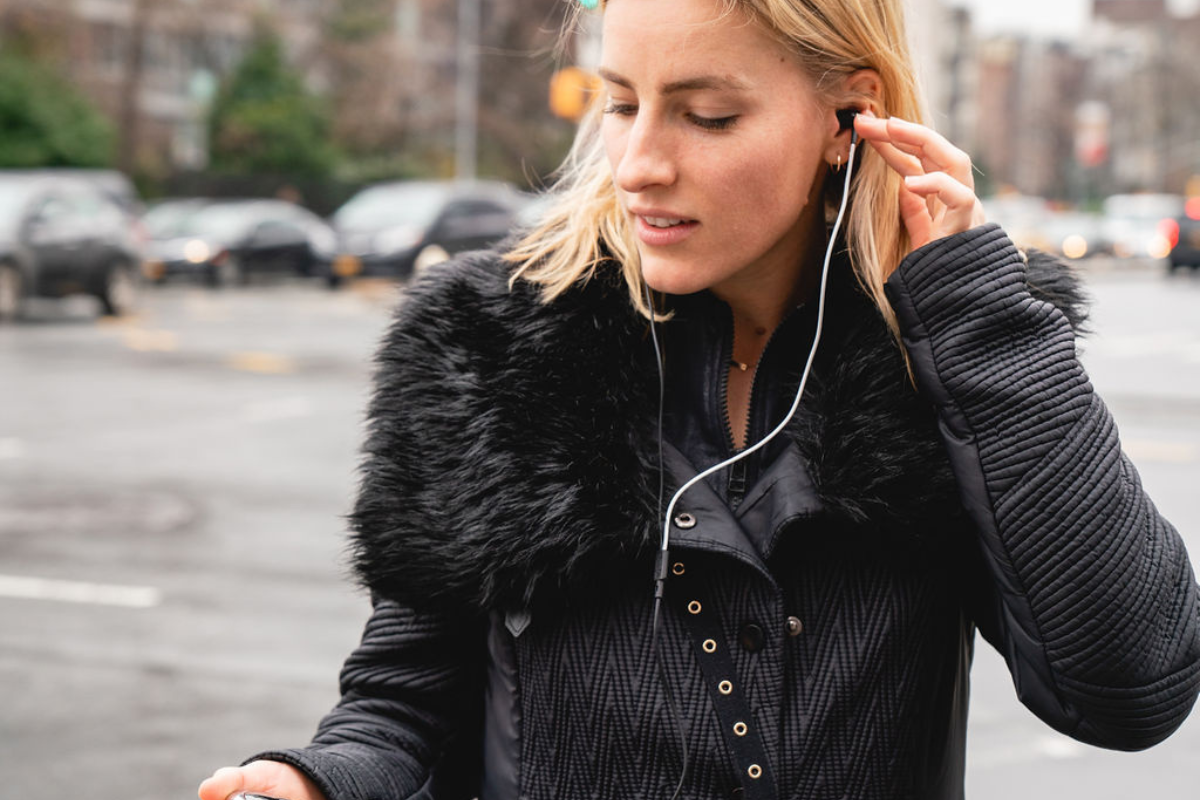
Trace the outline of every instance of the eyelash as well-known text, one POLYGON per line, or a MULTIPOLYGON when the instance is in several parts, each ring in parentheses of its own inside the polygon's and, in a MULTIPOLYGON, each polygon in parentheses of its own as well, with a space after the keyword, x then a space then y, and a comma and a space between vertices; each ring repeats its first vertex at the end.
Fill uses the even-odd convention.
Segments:
MULTIPOLYGON (((686 116, 689 121, 701 129, 712 131, 718 131, 727 130, 733 127, 739 119, 738 114, 719 118, 710 118, 688 113, 686 116)), ((604 109, 602 113, 620 116, 630 116, 636 113, 637 107, 633 105, 612 103, 604 109)))

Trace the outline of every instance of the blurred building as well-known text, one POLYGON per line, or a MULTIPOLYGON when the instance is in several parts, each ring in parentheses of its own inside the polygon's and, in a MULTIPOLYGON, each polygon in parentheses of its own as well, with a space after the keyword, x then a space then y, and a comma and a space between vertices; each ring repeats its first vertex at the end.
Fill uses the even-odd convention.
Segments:
POLYGON ((329 0, 93 0, 6 0, 0 19, 0 29, 9 34, 17 26, 49 43, 49 55, 58 57, 71 79, 119 126, 124 166, 199 167, 205 162, 204 117, 219 80, 238 62, 252 36, 256 21, 268 21, 284 41, 290 56, 316 78, 321 25, 329 0))
POLYGON ((1200 10, 1178 16, 1164 0, 1094 0, 1092 24, 1087 35, 1092 64, 1086 90, 1089 99, 1109 109, 1109 159, 1095 170, 1110 191, 1148 190, 1181 193, 1190 178, 1200 172, 1200 10))
POLYGON ((1069 197, 1076 181, 1074 152, 1076 112, 1089 62, 1072 43, 997 36, 981 43, 977 50, 978 88, 974 138, 977 147, 975 157, 993 190, 1015 189, 1025 194, 1058 198, 1069 197))
POLYGON ((973 47, 977 78, 974 156, 993 188, 1080 202, 1114 193, 1140 190, 1182 192, 1190 177, 1200 173, 1200 58, 1200 12, 1177 13, 1163 0, 1093 0, 1091 22, 1078 42, 1050 41, 1026 37, 992 37, 973 47))

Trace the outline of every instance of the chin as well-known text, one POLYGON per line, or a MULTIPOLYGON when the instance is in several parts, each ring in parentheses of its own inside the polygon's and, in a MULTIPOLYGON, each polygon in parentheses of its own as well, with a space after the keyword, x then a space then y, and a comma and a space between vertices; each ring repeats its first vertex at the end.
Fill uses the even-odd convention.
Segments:
POLYGON ((645 281, 653 291, 666 294, 679 295, 692 294, 710 288, 712 281, 695 265, 684 259, 674 259, 643 255, 641 259, 642 274, 645 281))

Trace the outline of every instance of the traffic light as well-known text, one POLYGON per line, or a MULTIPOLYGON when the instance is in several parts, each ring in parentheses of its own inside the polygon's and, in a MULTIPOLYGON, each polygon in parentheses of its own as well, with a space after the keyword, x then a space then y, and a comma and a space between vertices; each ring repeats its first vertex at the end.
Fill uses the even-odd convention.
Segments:
POLYGON ((596 76, 580 68, 571 66, 560 69, 552 76, 550 84, 549 101, 551 111, 557 116, 574 121, 580 120, 586 111, 593 96, 600 86, 596 76))

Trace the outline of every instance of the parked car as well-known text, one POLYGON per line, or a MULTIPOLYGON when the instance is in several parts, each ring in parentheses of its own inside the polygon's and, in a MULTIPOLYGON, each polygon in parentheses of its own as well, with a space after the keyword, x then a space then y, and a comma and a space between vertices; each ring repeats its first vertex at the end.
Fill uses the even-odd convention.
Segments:
POLYGON ((137 235, 126 212, 90 182, 68 175, 20 171, 0 174, 0 321, 17 318, 27 297, 60 297, 81 292, 98 297, 106 314, 117 315, 129 312, 135 304, 139 280, 137 266, 142 258, 137 235))
POLYGON ((338 257, 330 264, 326 279, 331 287, 337 287, 344 279, 363 275, 394 277, 405 281, 424 268, 462 251, 487 247, 505 236, 512 227, 523 202, 522 196, 509 185, 501 182, 403 181, 378 184, 363 189, 336 211, 331 220, 338 237, 338 257))
POLYGON ((1163 221, 1163 233, 1171 247, 1168 257, 1169 271, 1174 271, 1188 266, 1194 271, 1200 271, 1200 197, 1193 197, 1188 200, 1183 214, 1174 219, 1163 221))
POLYGON ((291 202, 273 199, 224 200, 188 198, 162 202, 151 208, 143 219, 150 238, 143 270, 148 279, 159 281, 178 275, 200 277, 212 285, 223 286, 246 282, 251 275, 268 273, 307 276, 316 275, 332 256, 336 239, 330 227, 315 214, 291 202))
POLYGON ((1184 200, 1179 196, 1167 194, 1144 193, 1112 195, 1104 202, 1103 245, 1107 251, 1120 258, 1145 258, 1162 259, 1168 257, 1171 249, 1164 234, 1163 225, 1164 220, 1175 219, 1182 215, 1184 200))

